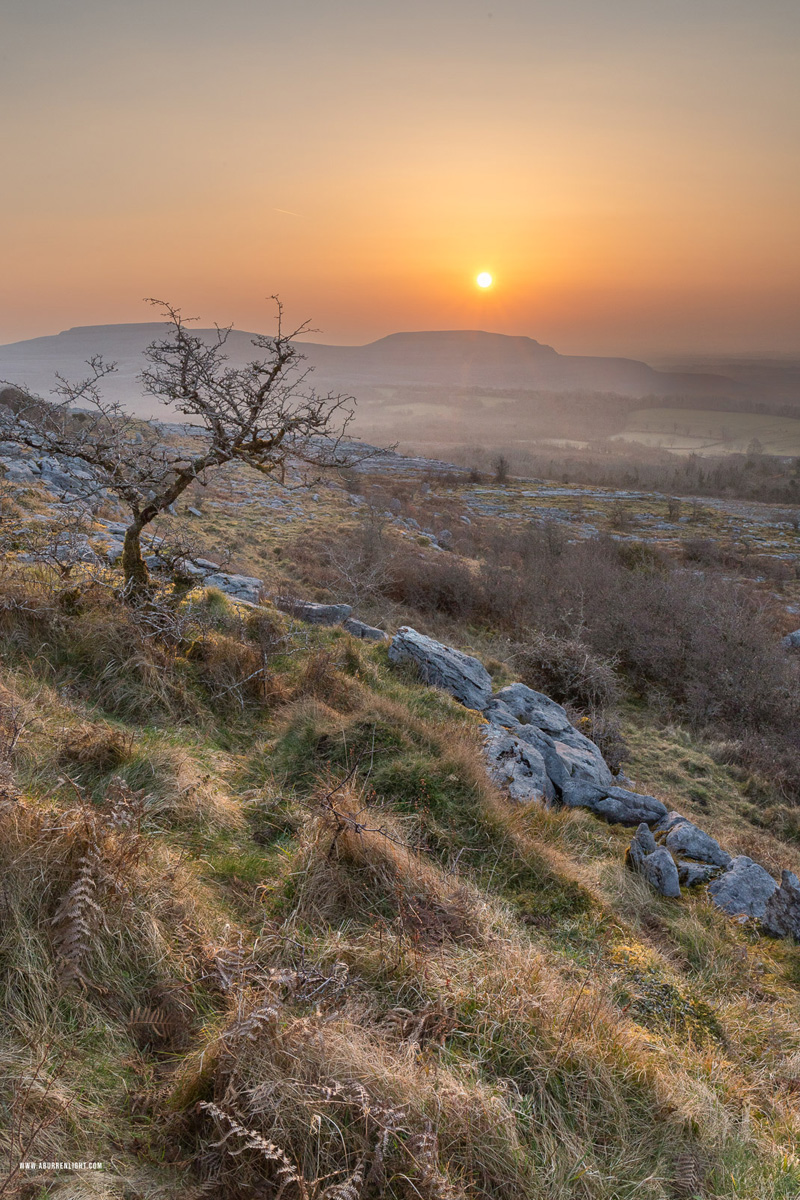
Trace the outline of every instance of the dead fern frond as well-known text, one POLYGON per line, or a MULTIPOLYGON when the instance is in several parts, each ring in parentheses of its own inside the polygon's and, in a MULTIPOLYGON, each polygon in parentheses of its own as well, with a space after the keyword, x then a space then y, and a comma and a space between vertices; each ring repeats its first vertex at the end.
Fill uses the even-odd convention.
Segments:
POLYGON ((349 1177, 344 1181, 326 1188, 320 1195, 320 1200, 360 1200, 365 1183, 365 1160, 362 1159, 349 1177))
POLYGON ((678 1156, 675 1161, 672 1189, 675 1200, 702 1200, 704 1195, 708 1172, 708 1167, 704 1156, 696 1150, 689 1150, 678 1156))
POLYGON ((279 1018, 278 1010, 271 1006, 266 1006, 253 1011, 230 1027, 223 1036, 223 1040, 230 1045, 240 1041, 255 1041, 265 1033, 273 1039, 277 1031, 277 1025, 279 1018))
POLYGON ((275 1200, 279 1199, 290 1185, 296 1185, 300 1200, 308 1200, 308 1194, 304 1179, 295 1165, 283 1149, 268 1140, 254 1130, 246 1128, 236 1116, 211 1102, 200 1101, 197 1106, 198 1110, 207 1112, 217 1124, 228 1128, 218 1142, 209 1143, 215 1148, 224 1148, 227 1154, 236 1157, 248 1150, 256 1151, 268 1161, 277 1164, 275 1171, 279 1185, 275 1200), (231 1149, 227 1142, 234 1137, 240 1139, 244 1143, 237 1149, 231 1149))
POLYGON ((55 928, 54 943, 59 965, 57 970, 63 986, 75 983, 85 986, 88 982, 83 967, 91 949, 93 937, 98 928, 105 927, 105 916, 102 908, 97 901, 97 879, 101 871, 98 848, 91 845, 86 854, 81 857, 78 876, 63 897, 50 923, 55 928))

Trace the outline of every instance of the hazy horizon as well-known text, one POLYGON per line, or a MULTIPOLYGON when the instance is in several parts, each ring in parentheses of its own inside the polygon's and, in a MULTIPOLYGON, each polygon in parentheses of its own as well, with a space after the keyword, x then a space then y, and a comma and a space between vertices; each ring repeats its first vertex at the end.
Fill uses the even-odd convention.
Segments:
POLYGON ((650 0, 493 1, 411 0, 401 8, 361 0, 277 2, 230 0, 223 14, 210 1, 6 0, 1 92, 5 148, 0 230, 4 266, 0 283, 0 344, 82 326, 147 320, 143 295, 163 296, 203 319, 261 331, 271 328, 270 292, 281 293, 291 322, 309 318, 325 344, 361 345, 402 330, 480 329, 532 337, 567 354, 625 355, 649 360, 666 356, 800 353, 800 103, 800 8, 783 0, 679 0, 669 5, 650 0), (495 276, 491 289, 475 287, 480 270, 495 276))

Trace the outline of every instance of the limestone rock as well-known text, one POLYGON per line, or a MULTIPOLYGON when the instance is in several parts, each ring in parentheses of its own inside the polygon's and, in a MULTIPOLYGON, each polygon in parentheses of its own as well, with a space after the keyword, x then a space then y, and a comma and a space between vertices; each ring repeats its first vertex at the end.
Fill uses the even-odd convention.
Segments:
POLYGON ((376 627, 373 627, 355 618, 349 617, 343 621, 343 628, 353 636, 366 640, 379 641, 387 639, 388 635, 382 630, 376 627))
POLYGON ((514 728, 518 728, 520 723, 507 706, 497 697, 493 697, 489 702, 483 711, 485 717, 490 724, 509 729, 514 728))
POLYGON ((524 804, 535 802, 551 803, 555 796, 554 788, 548 776, 544 761, 540 753, 533 747, 501 728, 488 726, 485 733, 485 750, 490 778, 514 801, 524 804))
POLYGON ((655 839, 647 824, 641 823, 638 827, 626 856, 628 866, 641 875, 661 894, 670 898, 680 897, 680 884, 676 865, 668 850, 664 847, 656 844, 655 839))
POLYGON ((325 625, 338 625, 350 617, 352 613, 352 606, 345 604, 325 604, 300 600, 289 597, 278 597, 275 602, 277 608, 307 623, 325 625))
POLYGON ((653 825, 665 816, 667 811, 662 802, 653 797, 632 792, 616 786, 602 788, 578 781, 563 791, 562 797, 564 804, 570 807, 585 807, 612 823, 627 825, 638 825, 642 823, 653 825))
POLYGON ((682 886, 689 887, 709 882, 718 872, 719 868, 705 863, 688 861, 678 859, 677 864, 679 880, 682 886))
POLYGON ((468 708, 483 710, 491 697, 492 684, 490 675, 477 659, 460 651, 444 645, 408 627, 401 627, 393 639, 388 652, 390 662, 411 661, 416 663, 423 679, 429 684, 443 688, 468 708))
POLYGON ((783 870, 780 886, 775 890, 766 903, 762 924, 766 932, 779 937, 791 937, 800 942, 800 881, 795 874, 787 870, 783 870))
POLYGON ((787 649, 800 649, 800 628, 786 635, 782 640, 783 647, 787 649))
POLYGON ((670 810, 665 817, 660 820, 654 828, 656 833, 662 833, 670 831, 674 826, 687 820, 685 816, 675 810, 670 810))
POLYGON ((740 915, 763 919, 768 901, 777 889, 777 884, 765 869, 747 856, 742 855, 733 858, 726 871, 709 885, 709 892, 715 904, 724 911, 732 915, 740 915))
POLYGON ((258 602, 263 584, 261 579, 242 575, 220 572, 206 576, 204 582, 206 587, 214 587, 237 599, 241 599, 254 604, 258 602))
POLYGON ((667 834, 664 844, 676 858, 680 855, 702 862, 726 868, 731 862, 731 856, 721 848, 717 841, 687 819, 674 824, 667 834))
POLYGON ((564 708, 547 696, 532 689, 519 681, 501 688, 496 695, 496 699, 504 704, 522 724, 532 724, 550 734, 557 734, 573 728, 564 708))

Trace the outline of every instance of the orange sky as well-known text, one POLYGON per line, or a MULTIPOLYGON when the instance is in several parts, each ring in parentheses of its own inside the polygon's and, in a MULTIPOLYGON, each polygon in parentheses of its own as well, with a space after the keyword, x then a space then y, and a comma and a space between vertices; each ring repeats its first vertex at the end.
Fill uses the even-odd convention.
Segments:
POLYGON ((57 331, 71 325, 149 319, 141 297, 161 295, 200 315, 250 328, 269 326, 264 294, 279 291, 292 317, 312 317, 322 340, 360 343, 399 329, 479 327, 532 336, 569 352, 656 354, 687 351, 800 351, 800 6, 780 0, 485 0, 404 0, 226 0, 4 0, 0 182, 0 342, 57 331), (473 283, 482 268, 494 273, 495 286, 483 293, 473 283))

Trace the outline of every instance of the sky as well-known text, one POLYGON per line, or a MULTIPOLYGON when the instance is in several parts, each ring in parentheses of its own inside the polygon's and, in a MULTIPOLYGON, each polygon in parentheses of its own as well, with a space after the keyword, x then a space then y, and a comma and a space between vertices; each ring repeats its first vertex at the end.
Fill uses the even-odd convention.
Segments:
POLYGON ((319 0, 2 0, 0 7, 0 343, 83 325, 148 320, 147 295, 167 299, 204 320, 270 331, 270 294, 279 293, 293 324, 310 317, 318 341, 360 344, 399 330, 476 328, 534 337, 567 353, 662 355, 690 353, 800 353, 800 4, 795 0, 319 0), (480 271, 493 274, 491 288, 475 286, 480 271))

